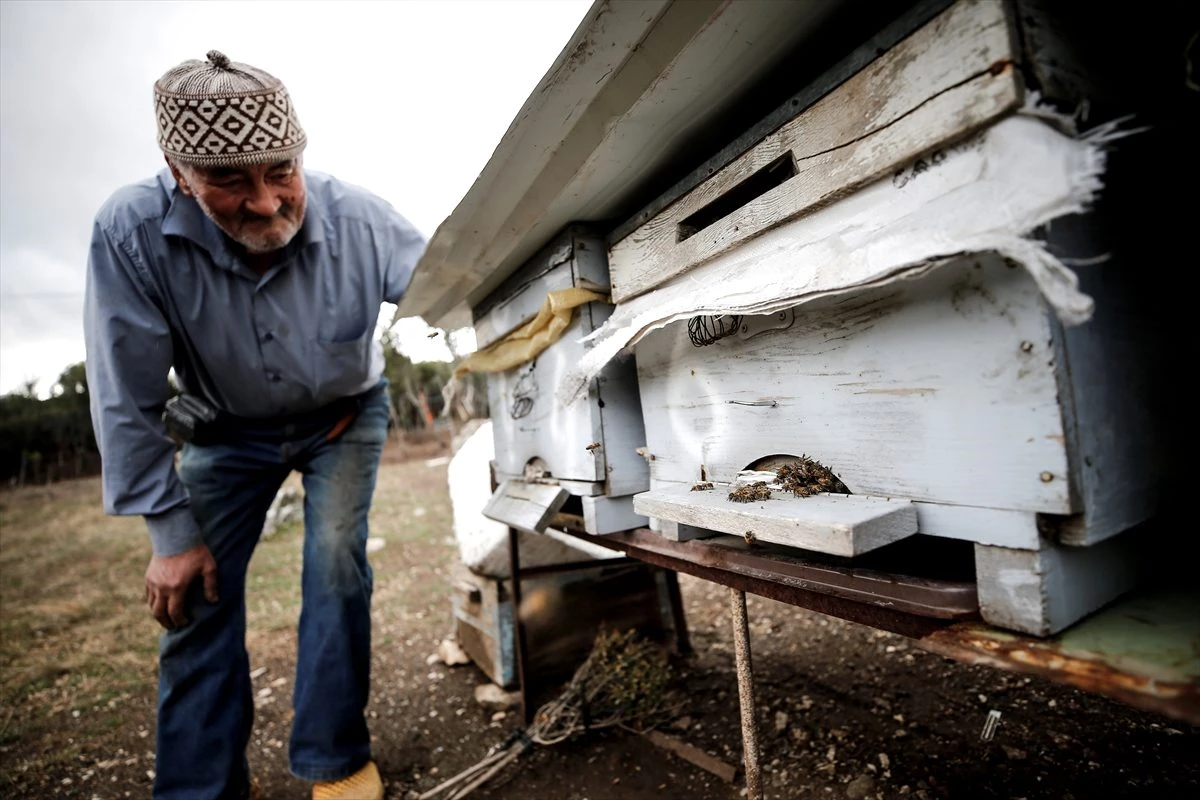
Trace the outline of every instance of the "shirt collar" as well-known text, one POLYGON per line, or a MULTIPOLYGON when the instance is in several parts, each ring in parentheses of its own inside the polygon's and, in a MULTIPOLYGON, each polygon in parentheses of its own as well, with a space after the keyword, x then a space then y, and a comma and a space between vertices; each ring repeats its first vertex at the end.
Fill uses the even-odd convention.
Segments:
MULTIPOLYGON (((232 269, 238 261, 229 245, 229 239, 219 227, 209 219, 196 201, 182 192, 168 169, 159 174, 164 190, 171 195, 171 202, 162 222, 162 234, 184 237, 203 247, 219 265, 232 269)), ((326 240, 326 220, 318 198, 306 187, 306 206, 304 222, 298 234, 286 248, 293 253, 326 240)))

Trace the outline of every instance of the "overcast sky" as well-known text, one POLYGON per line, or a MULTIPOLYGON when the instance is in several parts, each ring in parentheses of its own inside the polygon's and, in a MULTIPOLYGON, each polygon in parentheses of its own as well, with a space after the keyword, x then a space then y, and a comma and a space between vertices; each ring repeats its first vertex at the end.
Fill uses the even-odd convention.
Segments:
MULTIPOLYGON (((202 1, 198 2, 65 2, 1 0, 0 5, 0 394, 37 378, 44 393, 65 366, 83 359, 82 294, 92 217, 115 188, 149 176, 164 166, 155 141, 152 83, 170 67, 214 49, 275 74, 287 85, 309 138, 304 165, 376 191, 430 237, 466 193, 528 95, 564 47, 592 0, 405 0, 365 2, 202 1)), ((417 360, 448 357, 440 336, 430 339, 423 321, 408 320, 399 327, 407 354, 417 360)))

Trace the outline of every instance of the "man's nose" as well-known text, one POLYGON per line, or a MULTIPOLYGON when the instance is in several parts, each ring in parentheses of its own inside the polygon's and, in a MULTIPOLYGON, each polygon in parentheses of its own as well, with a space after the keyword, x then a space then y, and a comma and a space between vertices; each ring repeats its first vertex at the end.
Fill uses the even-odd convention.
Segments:
POLYGON ((244 211, 265 217, 275 216, 283 203, 275 193, 264 181, 255 181, 251 187, 251 191, 244 204, 244 211))

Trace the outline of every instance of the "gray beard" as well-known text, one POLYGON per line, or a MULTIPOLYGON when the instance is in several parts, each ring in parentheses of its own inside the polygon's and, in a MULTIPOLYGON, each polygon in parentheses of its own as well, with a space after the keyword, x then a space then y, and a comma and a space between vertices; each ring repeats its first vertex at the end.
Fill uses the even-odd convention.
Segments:
POLYGON ((300 221, 295 223, 288 222, 289 228, 281 236, 277 235, 256 236, 250 235, 235 235, 224 227, 217 219, 211 210, 197 194, 192 196, 207 217, 231 239, 245 248, 248 253, 258 255, 272 252, 286 247, 299 231, 303 224, 304 208, 300 209, 300 221))

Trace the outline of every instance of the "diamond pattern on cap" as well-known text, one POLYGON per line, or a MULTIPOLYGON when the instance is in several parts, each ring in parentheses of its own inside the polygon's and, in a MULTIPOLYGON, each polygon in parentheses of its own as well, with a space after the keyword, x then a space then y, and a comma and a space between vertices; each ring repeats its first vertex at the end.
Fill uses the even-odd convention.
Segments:
POLYGON ((276 89, 267 92, 230 97, 184 99, 156 92, 156 112, 159 146, 169 156, 179 156, 194 163, 235 165, 296 157, 306 141, 288 94, 285 90, 276 89))

